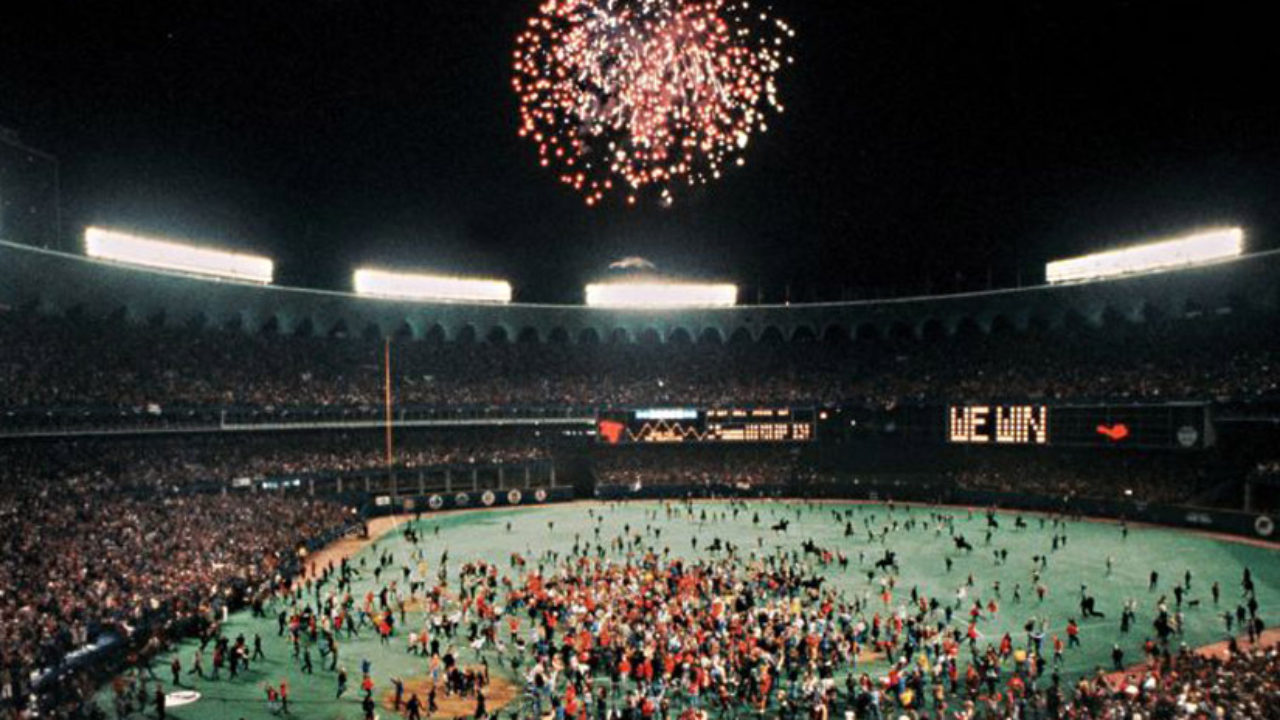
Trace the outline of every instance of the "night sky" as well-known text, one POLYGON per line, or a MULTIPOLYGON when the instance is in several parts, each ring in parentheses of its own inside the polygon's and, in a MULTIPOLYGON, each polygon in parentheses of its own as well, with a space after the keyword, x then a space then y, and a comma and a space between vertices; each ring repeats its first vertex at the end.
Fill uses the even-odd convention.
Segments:
POLYGON ((746 166, 666 209, 653 202, 631 209, 616 201, 592 210, 538 165, 535 147, 519 139, 510 65, 514 37, 538 0, 181 2, 33 2, 0 25, 0 123, 61 160, 66 235, 90 223, 193 238, 267 253, 278 261, 277 282, 346 290, 351 267, 364 262, 511 278, 519 301, 578 302, 581 285, 622 255, 643 255, 671 273, 737 281, 747 301, 804 301, 983 288, 1041 281, 1044 260, 1206 225, 1244 224, 1253 249, 1279 247, 1280 141, 1275 45, 1270 24, 1221 3, 1204 3, 1191 15, 1171 3, 951 3, 910 0, 773 0, 774 12, 796 27, 795 62, 779 78, 786 112, 750 147, 746 166))

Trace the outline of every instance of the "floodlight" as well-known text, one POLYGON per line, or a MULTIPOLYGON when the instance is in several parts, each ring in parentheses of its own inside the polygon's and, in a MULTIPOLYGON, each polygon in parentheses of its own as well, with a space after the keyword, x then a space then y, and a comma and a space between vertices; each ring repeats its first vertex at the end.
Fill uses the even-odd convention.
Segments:
POLYGON ((507 282, 502 280, 405 273, 401 273, 365 268, 355 270, 353 281, 356 293, 362 295, 419 301, 448 301, 461 302, 510 303, 512 296, 512 286, 507 282))
POLYGON ((85 232, 85 252, 90 257, 125 264, 192 274, 267 284, 273 281, 274 263, 268 258, 240 253, 223 251, 165 240, 135 236, 130 234, 89 226, 85 232))
POLYGON ((1046 279, 1051 284, 1078 282, 1117 276, 1183 268, 1239 256, 1243 253, 1243 231, 1239 228, 1225 228, 1207 231, 1183 237, 1139 245, 1132 247, 1051 262, 1046 265, 1046 279))
POLYGON ((590 284, 585 287, 586 305, 593 307, 638 308, 727 307, 735 306, 737 299, 738 286, 731 284, 703 284, 648 281, 650 282, 622 282, 590 284))

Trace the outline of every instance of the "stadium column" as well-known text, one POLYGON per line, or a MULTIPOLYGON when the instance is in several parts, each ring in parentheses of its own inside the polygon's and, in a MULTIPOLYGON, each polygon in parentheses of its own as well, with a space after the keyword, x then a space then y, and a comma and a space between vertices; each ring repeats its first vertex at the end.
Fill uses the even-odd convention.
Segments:
POLYGON ((478 470, 474 466, 471 470, 471 487, 472 491, 478 491, 478 470))
POLYGON ((425 471, 420 470, 417 474, 417 492, 419 496, 425 495, 425 471))
POLYGON ((504 466, 499 465, 498 470, 498 489, 505 489, 505 477, 504 466))
POLYGON ((529 489, 531 485, 531 470, 530 465, 526 463, 524 467, 524 488, 529 489))
POLYGON ((444 477, 445 483, 445 492, 448 493, 452 491, 452 472, 450 468, 446 468, 444 477))

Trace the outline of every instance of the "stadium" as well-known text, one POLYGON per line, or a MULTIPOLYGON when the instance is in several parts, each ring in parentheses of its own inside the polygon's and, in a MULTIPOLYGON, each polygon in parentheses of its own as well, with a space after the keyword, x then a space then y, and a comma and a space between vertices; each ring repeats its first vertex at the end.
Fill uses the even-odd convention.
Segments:
MULTIPOLYGON (((483 177, 491 201, 468 218, 499 217, 511 266, 462 259, 424 241, 374 254, 353 238, 318 240, 310 224, 285 224, 297 245, 222 241, 274 188, 245 163, 222 196, 210 185, 154 181, 146 201, 106 201, 90 163, 36 149, 10 131, 0 137, 0 719, 489 718, 575 720, 1134 718, 1280 718, 1280 255, 1264 223, 1200 222, 1116 242, 1037 246, 1034 272, 1013 282, 976 281, 966 249, 882 243, 749 232, 759 214, 808 214, 817 229, 850 213, 823 197, 793 206, 801 181, 735 184, 729 175, 802 164, 762 138, 788 132, 781 111, 792 60, 780 47, 821 23, 784 21, 743 3, 647 0, 622 13, 613 3, 545 4, 515 26, 516 148, 534 142, 539 174, 483 177), (706 272, 673 272, 601 237, 655 226, 723 225, 734 243, 698 245, 706 272), (864 254, 908 290, 822 298, 798 288, 826 277, 806 259, 788 267, 792 243, 851 277, 864 254), (234 222, 193 210, 169 192, 236 203, 234 222), (578 229, 605 249, 537 239, 541 223, 578 229), (781 294, 728 280, 736 266, 788 282, 781 294), (711 107, 732 124, 701 126, 689 109, 711 107), (942 262, 945 281, 912 284, 929 262, 942 262), (582 254, 596 264, 580 274, 555 264, 582 254), (610 139, 606 171, 590 145, 600 135, 610 139), (664 154, 669 137, 684 139, 679 163, 664 154), (309 269, 340 265, 336 284, 309 269), (706 87, 704 71, 737 91, 706 87), (668 93, 634 95, 658 80, 668 93), (62 198, 63 164, 76 181, 62 198)), ((500 160, 527 165, 529 158, 498 144, 467 172, 500 160)), ((465 208, 476 188, 425 187, 465 208)), ((136 123, 147 138, 166 136, 159 109, 136 123)), ((264 120, 254 154, 287 142, 264 120)), ((347 193, 348 165, 318 198, 347 193)), ((53 146, 77 147, 79 134, 47 132, 53 146)), ((147 161, 122 150, 116 174, 147 161)), ((675 229, 663 257, 692 244, 675 229)), ((1018 242, 1004 238, 988 249, 1014 257, 1018 242)), ((354 31, 362 48, 391 37, 354 31)), ((420 9, 404 18, 457 19, 420 9)))

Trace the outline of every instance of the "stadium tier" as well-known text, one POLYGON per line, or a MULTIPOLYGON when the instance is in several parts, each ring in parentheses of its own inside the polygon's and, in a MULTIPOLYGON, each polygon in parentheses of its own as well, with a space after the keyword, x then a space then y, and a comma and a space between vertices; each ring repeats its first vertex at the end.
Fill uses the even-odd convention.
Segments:
POLYGON ((0 245, 0 403, 3 430, 141 425, 213 426, 241 421, 377 422, 384 397, 384 337, 392 337, 393 398, 408 420, 433 421, 461 413, 546 419, 594 416, 596 408, 677 404, 704 406, 744 404, 894 406, 909 403, 995 402, 1001 400, 1131 402, 1267 400, 1280 391, 1274 335, 1280 255, 1259 255, 1193 271, 1065 287, 831 306, 753 307, 659 313, 588 308, 448 304, 414 305, 344 295, 207 281, 128 269, 41 251, 0 245))

